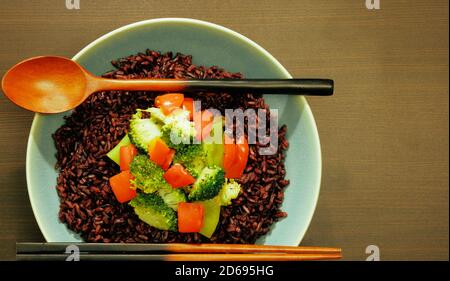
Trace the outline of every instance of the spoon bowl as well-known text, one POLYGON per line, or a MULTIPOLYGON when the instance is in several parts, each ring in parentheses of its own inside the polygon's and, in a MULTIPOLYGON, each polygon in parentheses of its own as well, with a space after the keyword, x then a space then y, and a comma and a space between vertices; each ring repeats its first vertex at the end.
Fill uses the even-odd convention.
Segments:
POLYGON ((67 58, 51 56, 43 56, 29 59, 21 62, 11 68, 4 76, 2 82, 2 87, 5 94, 10 100, 19 106, 32 111, 42 113, 56 113, 63 112, 75 107, 85 100, 88 81, 88 72, 75 62, 67 58))

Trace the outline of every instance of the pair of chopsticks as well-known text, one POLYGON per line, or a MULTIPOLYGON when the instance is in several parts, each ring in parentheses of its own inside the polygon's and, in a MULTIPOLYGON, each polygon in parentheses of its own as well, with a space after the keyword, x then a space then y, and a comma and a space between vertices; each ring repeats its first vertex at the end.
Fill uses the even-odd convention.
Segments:
POLYGON ((75 257, 82 261, 88 261, 99 260, 97 261, 126 260, 159 261, 296 261, 319 260, 331 260, 340 259, 342 256, 340 248, 322 247, 304 247, 282 246, 228 244, 183 244, 179 243, 163 244, 130 244, 112 243, 108 244, 100 243, 81 243, 77 244, 59 243, 16 243, 16 257, 18 261, 41 260, 54 260, 56 261, 73 260, 75 257))

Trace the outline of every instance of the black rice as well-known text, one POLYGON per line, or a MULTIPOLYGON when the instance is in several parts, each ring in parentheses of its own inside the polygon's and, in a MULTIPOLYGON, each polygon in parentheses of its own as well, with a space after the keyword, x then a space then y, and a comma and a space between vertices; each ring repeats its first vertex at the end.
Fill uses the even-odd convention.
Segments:
MULTIPOLYGON (((146 92, 111 91, 95 93, 66 117, 64 125, 59 128, 53 136, 57 150, 57 167, 59 171, 56 188, 60 199, 59 218, 73 231, 79 233, 84 240, 90 242, 145 242, 149 243, 178 242, 254 243, 256 239, 268 232, 272 224, 287 214, 279 209, 283 199, 283 190, 290 183, 285 178, 284 153, 288 146, 285 125, 278 130, 279 142, 278 153, 269 156, 259 155, 258 150, 261 144, 250 145, 250 149, 248 165, 242 177, 238 180, 242 185, 242 193, 230 206, 222 207, 220 223, 212 238, 208 239, 196 233, 188 234, 158 230, 139 220, 129 205, 118 203, 111 190, 108 179, 119 172, 119 167, 104 155, 113 148, 127 132, 130 118, 137 108, 146 108, 152 106, 156 96, 162 93, 146 92)), ((113 61, 114 70, 103 75, 108 78, 121 79, 156 78, 242 78, 241 73, 230 73, 216 66, 208 67, 193 65, 191 56, 180 54, 174 55, 170 52, 164 54, 154 51, 148 51, 113 61)), ((203 93, 189 95, 202 102, 202 108, 214 108, 222 110, 226 108, 268 108, 261 96, 253 94, 239 95, 203 93)))

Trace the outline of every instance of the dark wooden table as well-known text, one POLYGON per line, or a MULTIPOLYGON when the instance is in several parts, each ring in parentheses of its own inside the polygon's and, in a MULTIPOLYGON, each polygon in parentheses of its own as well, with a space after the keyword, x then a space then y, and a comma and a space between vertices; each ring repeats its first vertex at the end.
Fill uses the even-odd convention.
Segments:
MULTIPOLYGON (((323 152, 323 182, 318 206, 311 225, 302 244, 339 246, 343 248, 346 259, 361 260, 366 258, 365 247, 372 244, 379 246, 382 260, 449 259, 449 242, 448 111, 449 101, 448 58, 448 1, 393 1, 381 0, 381 10, 366 10, 365 0, 343 1, 310 0, 306 1, 141 1, 81 0, 81 10, 66 10, 65 0, 50 0, 36 1, 0 1, 0 76, 16 62, 31 56, 51 54, 71 57, 87 44, 106 32, 135 21, 161 17, 187 17, 211 21, 231 28, 251 38, 269 51, 296 77, 332 77, 336 82, 335 96, 331 98, 309 98, 319 129, 323 152)), ((33 115, 14 106, 0 95, 0 259, 14 259, 15 241, 39 242, 43 240, 32 213, 27 194, 25 174, 26 142, 33 115)))

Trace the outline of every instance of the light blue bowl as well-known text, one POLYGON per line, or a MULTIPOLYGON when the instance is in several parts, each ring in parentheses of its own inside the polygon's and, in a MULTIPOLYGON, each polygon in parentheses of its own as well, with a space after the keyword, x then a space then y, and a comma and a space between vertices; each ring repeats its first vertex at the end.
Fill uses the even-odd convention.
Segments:
MULTIPOLYGON (((166 18, 143 21, 128 25, 111 32, 94 41, 77 54, 73 59, 93 73, 99 75, 112 69, 109 61, 148 49, 147 48, 164 52, 169 51, 193 55, 194 64, 207 66, 216 65, 223 67, 229 71, 242 73, 248 78, 291 78, 290 74, 276 59, 260 46, 244 36, 226 28, 210 23, 191 19, 166 18)), ((270 233, 260 239, 259 243, 274 245, 299 245, 312 218, 319 195, 321 175, 321 157, 319 137, 312 113, 305 99, 299 96, 289 96, 283 97, 266 95, 265 98, 272 109, 279 109, 279 124, 286 124, 288 128, 288 138, 290 145, 286 160, 286 178, 291 180, 286 192, 282 208, 289 216, 273 225, 270 233)), ((58 219, 59 199, 55 188, 56 184, 57 172, 54 168, 56 161, 55 155, 56 151, 51 135, 63 124, 63 116, 67 114, 47 115, 36 114, 32 126, 28 142, 26 169, 29 196, 36 220, 47 242, 68 242, 81 241, 80 237, 71 231, 58 219)))

